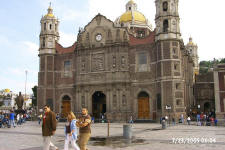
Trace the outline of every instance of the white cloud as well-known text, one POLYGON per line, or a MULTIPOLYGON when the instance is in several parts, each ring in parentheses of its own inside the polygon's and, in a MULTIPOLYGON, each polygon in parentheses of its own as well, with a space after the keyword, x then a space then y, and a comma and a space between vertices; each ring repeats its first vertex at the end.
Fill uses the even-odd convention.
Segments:
POLYGON ((10 45, 10 42, 8 38, 2 35, 0 35, 0 45, 10 45))
POLYGON ((37 56, 38 54, 39 45, 38 45, 35 43, 28 41, 24 41, 20 42, 21 46, 23 49, 25 53, 27 53, 37 56))
POLYGON ((17 68, 9 68, 4 72, 7 74, 11 74, 18 77, 19 76, 25 76, 25 70, 24 70, 17 68))
MULTIPOLYGON (((51 0, 39 0, 39 2, 43 8, 44 9, 45 9, 44 13, 47 13, 47 9, 49 6, 50 1, 52 4, 52 6, 55 16, 60 18, 61 21, 78 21, 76 20, 82 21, 84 18, 83 19, 82 15, 85 15, 87 11, 85 10, 80 10, 74 9, 74 7, 73 5, 69 5, 69 1, 68 3, 64 3, 66 2, 62 0, 61 1, 51 0)), ((74 2, 73 0, 72 2, 74 2)), ((79 3, 78 1, 77 3, 79 3)))
POLYGON ((62 46, 67 47, 71 46, 76 40, 76 36, 77 35, 68 33, 62 32, 60 30, 59 35, 60 33, 60 38, 59 42, 62 46))

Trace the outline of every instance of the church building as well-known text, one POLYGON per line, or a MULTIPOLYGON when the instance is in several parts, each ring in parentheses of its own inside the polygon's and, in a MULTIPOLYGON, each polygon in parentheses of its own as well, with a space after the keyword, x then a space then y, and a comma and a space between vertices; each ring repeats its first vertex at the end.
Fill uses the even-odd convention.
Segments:
POLYGON ((61 117, 65 117, 68 112, 72 111, 76 114, 81 113, 81 108, 85 107, 93 117, 100 118, 100 115, 105 114, 108 119, 115 122, 126 121, 132 116, 134 120, 151 120, 158 121, 161 116, 169 115, 179 119, 181 114, 187 113, 190 106, 193 105, 193 92, 194 73, 197 73, 198 66, 194 67, 198 55, 189 51, 192 45, 188 44, 189 48, 184 45, 180 31, 180 20, 178 8, 178 4, 179 0, 155 0, 156 10, 155 21, 156 27, 153 29, 151 24, 145 16, 138 10, 138 6, 133 0, 129 0, 125 7, 125 12, 114 21, 112 21, 103 15, 97 14, 84 28, 79 30, 76 41, 69 47, 65 48, 59 44, 59 21, 54 15, 51 6, 48 9, 48 13, 41 18, 40 44, 39 53, 40 63, 38 77, 38 109, 43 108, 44 104, 49 104, 54 111, 61 114, 61 117))

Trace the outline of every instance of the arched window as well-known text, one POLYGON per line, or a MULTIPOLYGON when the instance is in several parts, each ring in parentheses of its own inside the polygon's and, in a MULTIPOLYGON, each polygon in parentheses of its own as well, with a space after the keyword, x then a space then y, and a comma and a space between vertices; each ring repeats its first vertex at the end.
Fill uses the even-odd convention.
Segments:
POLYGON ((157 95, 157 109, 160 110, 161 108, 161 94, 159 92, 157 95))
POLYGON ((149 98, 149 97, 148 93, 147 93, 143 91, 138 94, 138 98, 149 98))
POLYGON ((168 9, 168 2, 163 2, 163 11, 167 11, 168 9))
POLYGON ((69 61, 64 61, 64 77, 70 77, 71 66, 71 62, 69 61))
POLYGON ((52 28, 52 24, 49 25, 50 31, 52 28))
POLYGON ((64 95, 66 96, 63 96, 62 100, 65 101, 70 101, 71 99, 68 95, 64 95))
POLYGON ((43 37, 42 44, 43 49, 45 46, 45 37, 43 37))
POLYGON ((124 107, 126 104, 126 96, 124 94, 122 97, 122 103, 124 107))
POLYGON ((44 23, 44 32, 46 29, 46 23, 44 23))
POLYGON ((163 23, 163 32, 168 32, 169 24, 168 25, 168 20, 164 20, 163 23))

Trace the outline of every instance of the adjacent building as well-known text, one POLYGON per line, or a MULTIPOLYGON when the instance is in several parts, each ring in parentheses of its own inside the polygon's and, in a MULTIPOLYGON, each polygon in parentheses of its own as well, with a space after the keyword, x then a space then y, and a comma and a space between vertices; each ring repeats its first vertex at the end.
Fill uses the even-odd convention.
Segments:
POLYGON ((215 81, 214 87, 215 97, 215 101, 216 107, 215 105, 216 111, 216 116, 218 120, 219 124, 221 124, 225 125, 225 64, 218 64, 218 65, 214 67, 214 83, 215 81))
POLYGON ((202 74, 197 75, 195 80, 195 99, 196 103, 195 107, 197 108, 197 112, 200 113, 205 113, 209 114, 209 112, 215 113, 215 101, 214 84, 214 78, 213 71, 209 71, 208 73, 202 74))

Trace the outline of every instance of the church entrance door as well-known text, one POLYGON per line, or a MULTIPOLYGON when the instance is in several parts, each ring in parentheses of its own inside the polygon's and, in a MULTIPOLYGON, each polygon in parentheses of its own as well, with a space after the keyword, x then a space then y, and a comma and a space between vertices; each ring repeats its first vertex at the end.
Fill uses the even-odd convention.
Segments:
POLYGON ((140 94, 139 92, 138 99, 138 119, 150 119, 150 115, 149 96, 146 92, 141 92, 140 94))
POLYGON ((95 119, 99 119, 103 116, 101 115, 105 115, 106 111, 106 97, 104 93, 100 91, 96 91, 92 96, 92 110, 93 116, 95 119))
POLYGON ((62 100, 62 104, 61 108, 62 108, 61 112, 61 116, 62 118, 66 118, 68 114, 71 110, 71 101, 70 97, 66 95, 67 96, 64 96, 62 100))

